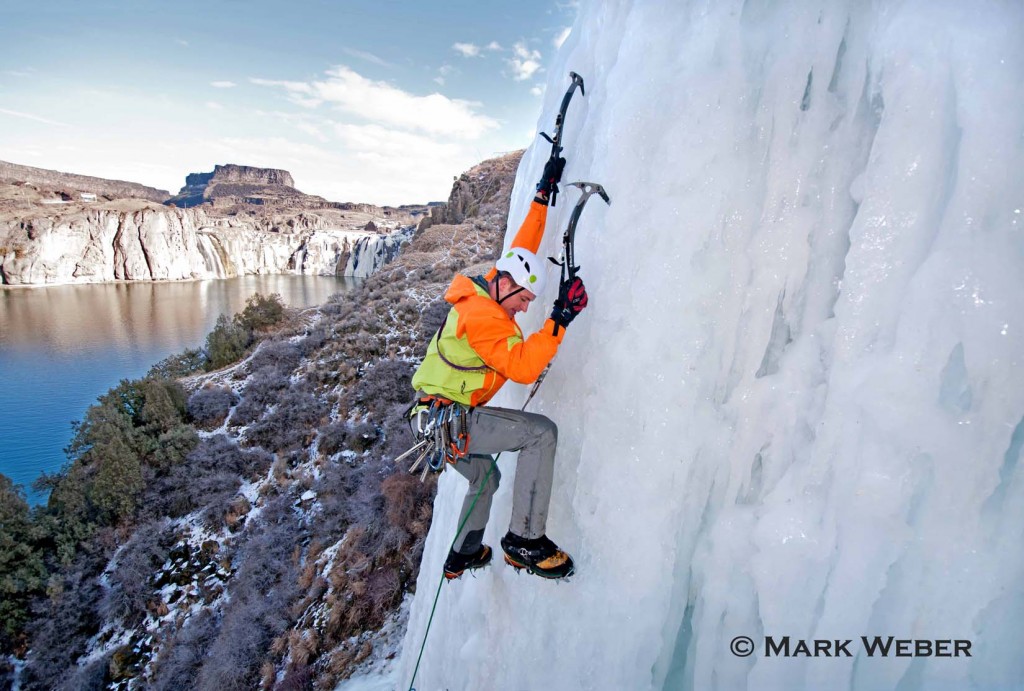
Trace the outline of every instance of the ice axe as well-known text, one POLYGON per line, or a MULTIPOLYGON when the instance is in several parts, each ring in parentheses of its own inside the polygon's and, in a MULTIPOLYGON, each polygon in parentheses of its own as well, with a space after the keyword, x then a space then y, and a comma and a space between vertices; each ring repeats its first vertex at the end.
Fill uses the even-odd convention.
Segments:
MULTIPOLYGON (((561 144, 563 126, 568 106, 576 89, 579 88, 581 95, 585 96, 584 79, 575 72, 570 71, 571 83, 563 97, 559 110, 556 117, 553 137, 543 132, 539 134, 552 145, 549 160, 554 160, 559 157, 563 148, 561 144)), ((551 191, 550 206, 555 206, 558 191, 557 186, 551 191)))
MULTIPOLYGON (((583 194, 572 211, 570 219, 563 236, 563 253, 560 261, 549 256, 549 260, 561 267, 561 278, 562 282, 575 278, 580 267, 574 264, 574 243, 576 228, 585 206, 590 197, 596 193, 610 206, 610 198, 601 184, 591 182, 579 181, 568 184, 579 188, 583 194)), ((522 408, 524 410, 535 395, 551 367, 550 361, 531 388, 527 399, 522 408)))
POLYGON ((580 267, 574 264, 574 243, 576 228, 585 206, 590 197, 596 193, 604 200, 606 204, 610 205, 610 198, 601 184, 591 182, 579 181, 568 184, 579 188, 582 194, 571 214, 570 219, 563 236, 563 255, 561 261, 549 258, 552 262, 562 266, 561 280, 575 278, 580 267))

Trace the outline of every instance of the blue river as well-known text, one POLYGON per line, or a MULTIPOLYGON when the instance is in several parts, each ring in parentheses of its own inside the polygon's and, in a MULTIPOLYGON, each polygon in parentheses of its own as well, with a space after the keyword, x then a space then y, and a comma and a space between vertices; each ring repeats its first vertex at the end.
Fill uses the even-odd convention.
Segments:
POLYGON ((63 450, 71 440, 72 420, 80 420, 88 406, 122 379, 138 378, 166 356, 202 345, 220 313, 233 314, 244 308, 246 300, 255 293, 279 293, 286 304, 299 308, 324 303, 332 294, 352 289, 357 279, 314 276, 272 275, 206 281, 80 285, 0 289, 0 471, 22 486, 30 503, 45 501, 45 497, 34 492, 30 484, 43 472, 56 472, 67 462, 63 450))

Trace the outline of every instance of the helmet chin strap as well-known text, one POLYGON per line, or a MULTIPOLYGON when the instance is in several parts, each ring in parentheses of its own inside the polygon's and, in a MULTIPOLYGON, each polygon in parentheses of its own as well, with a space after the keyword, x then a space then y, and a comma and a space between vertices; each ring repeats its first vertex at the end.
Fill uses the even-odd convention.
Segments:
POLYGON ((495 293, 497 297, 496 301, 499 305, 509 298, 525 290, 526 289, 516 284, 516 288, 503 297, 500 296, 500 279, 504 276, 508 276, 508 274, 499 274, 495 279, 495 293))
POLYGON ((500 304, 505 300, 525 290, 525 289, 521 287, 517 287, 517 288, 506 295, 497 300, 497 303, 500 304))

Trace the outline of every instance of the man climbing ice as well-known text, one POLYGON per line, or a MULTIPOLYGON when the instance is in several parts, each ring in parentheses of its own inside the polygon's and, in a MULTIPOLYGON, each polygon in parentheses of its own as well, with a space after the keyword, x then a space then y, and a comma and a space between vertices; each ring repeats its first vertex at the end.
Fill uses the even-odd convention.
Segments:
POLYGON ((500 542, 507 562, 514 567, 545 578, 565 578, 574 572, 573 560, 545 535, 545 528, 551 493, 558 427, 545 416, 517 410, 484 406, 508 379, 525 385, 536 381, 555 354, 571 321, 587 306, 588 296, 579 276, 562 282, 551 314, 541 330, 525 338, 514 318, 517 313, 526 311, 544 287, 543 263, 536 253, 543 237, 549 196, 556 191, 566 159, 555 156, 548 161, 527 215, 509 248, 484 277, 455 276, 444 297, 452 306, 439 330, 428 345, 426 356, 412 379, 420 406, 462 406, 468 413, 467 443, 454 460, 453 468, 470 482, 460 515, 460 529, 443 567, 447 579, 459 578, 464 571, 484 567, 492 560, 491 548, 481 543, 500 476, 493 454, 508 450, 519 452, 513 492, 513 503, 509 530, 500 542))

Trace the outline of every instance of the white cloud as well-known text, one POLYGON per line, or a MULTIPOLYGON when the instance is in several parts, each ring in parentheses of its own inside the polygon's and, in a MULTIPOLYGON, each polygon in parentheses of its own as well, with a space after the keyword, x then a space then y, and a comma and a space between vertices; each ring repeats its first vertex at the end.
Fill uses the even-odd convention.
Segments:
POLYGON ((448 64, 443 64, 438 70, 438 75, 432 80, 442 86, 446 83, 446 79, 448 75, 455 71, 454 67, 448 64))
POLYGON ((390 129, 377 125, 356 125, 336 123, 334 130, 340 141, 349 149, 360 154, 377 154, 389 159, 395 159, 396 165, 407 166, 409 160, 450 157, 458 153, 459 147, 455 144, 442 142, 430 137, 390 129))
POLYGON ((536 50, 529 49, 524 42, 517 42, 513 47, 514 57, 507 61, 512 68, 514 81, 523 81, 531 78, 540 68, 541 53, 536 50))
POLYGON ((277 87, 285 89, 288 93, 290 98, 294 103, 309 108, 315 108, 323 103, 323 99, 316 97, 313 85, 309 83, 280 80, 269 80, 258 78, 249 78, 251 83, 262 86, 277 87))
POLYGON ((480 47, 470 43, 455 43, 452 47, 455 51, 467 58, 480 56, 480 47))
POLYGON ((345 66, 328 69, 325 80, 309 82, 280 81, 252 79, 253 84, 284 88, 293 102, 308 108, 313 108, 327 104, 345 113, 367 119, 374 123, 410 130, 421 130, 434 135, 440 135, 463 139, 475 139, 500 126, 496 120, 477 112, 480 103, 448 98, 438 93, 421 96, 411 94, 385 82, 369 80, 345 66))
POLYGON ((394 66, 393 65, 376 55, 369 52, 351 48, 344 48, 342 51, 351 56, 379 66, 390 68, 394 66))
POLYGON ((316 139, 322 143, 328 142, 329 138, 316 126, 307 122, 300 122, 296 124, 296 128, 302 132, 316 139))
POLYGON ((190 44, 187 40, 179 38, 175 38, 174 41, 179 45, 185 47, 189 47, 190 44))
POLYGON ((209 101, 205 104, 207 108, 214 110, 223 110, 224 106, 217 102, 213 101, 209 101))
POLYGON ((494 51, 499 51, 503 50, 502 46, 496 41, 491 41, 486 47, 487 50, 494 51))
POLYGON ((572 27, 565 27, 555 38, 553 42, 554 47, 558 50, 562 46, 572 31, 572 27))
POLYGON ((535 85, 530 89, 530 93, 535 96, 539 97, 543 95, 545 91, 544 86, 540 85, 535 85))
POLYGON ((303 112, 299 113, 291 113, 280 111, 271 111, 253 110, 252 114, 281 121, 301 132, 323 143, 330 141, 329 137, 323 133, 325 129, 330 129, 334 123, 329 120, 313 116, 303 112))
POLYGON ((236 87, 238 85, 236 83, 229 81, 224 80, 220 81, 216 81, 210 82, 210 86, 217 88, 227 89, 236 87))
POLYGON ((29 120, 49 125, 64 127, 71 126, 66 123, 55 121, 50 119, 27 113, 0 108, 0 114, 29 120))

